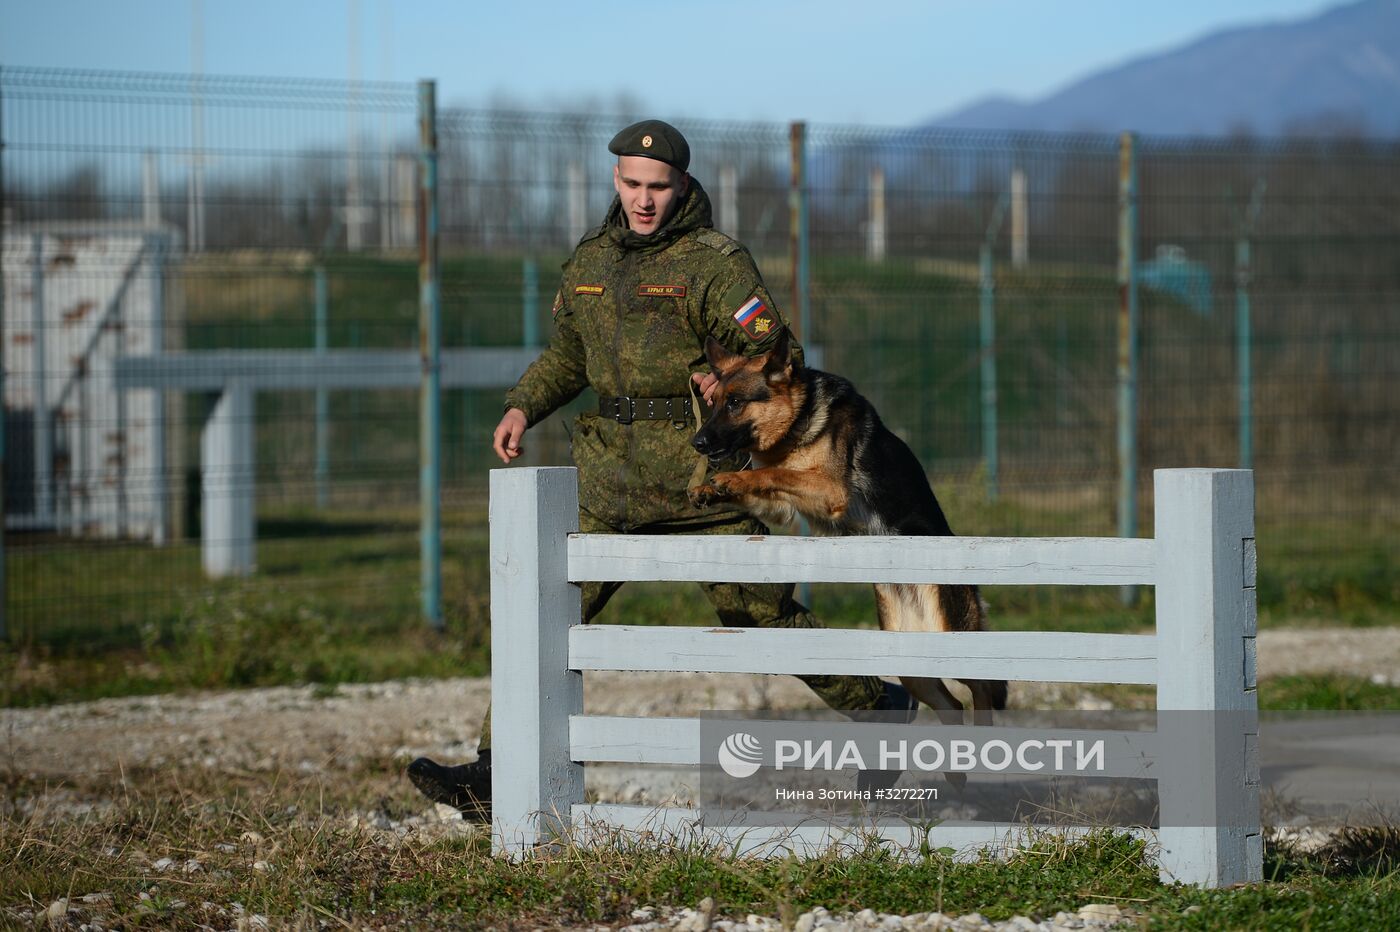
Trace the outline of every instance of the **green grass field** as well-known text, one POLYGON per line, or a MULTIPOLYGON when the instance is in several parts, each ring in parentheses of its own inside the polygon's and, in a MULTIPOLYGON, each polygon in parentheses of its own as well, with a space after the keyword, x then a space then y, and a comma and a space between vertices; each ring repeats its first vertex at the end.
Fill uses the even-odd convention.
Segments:
MULTIPOLYGON (((100 919, 108 928, 229 927, 259 915, 276 926, 317 927, 552 928, 627 924, 635 907, 695 907, 708 896, 716 917, 740 920, 751 913, 778 918, 789 929, 800 914, 820 905, 836 914, 866 909, 901 915, 940 912, 956 916, 976 911, 995 921, 1022 914, 1040 920, 1094 902, 1130 910, 1132 927, 1162 929, 1297 929, 1376 930, 1400 926, 1400 834, 1394 826, 1349 833, 1309 853, 1283 843, 1265 845, 1265 883, 1219 891, 1162 884, 1142 842, 1105 832, 1074 844, 1043 837, 1008 859, 953 862, 946 850, 928 848, 905 857, 859 837, 821 857, 756 860, 692 839, 614 840, 596 847, 565 846, 518 863, 491 856, 486 835, 404 835, 346 821, 368 804, 389 812, 412 812, 417 805, 396 770, 385 766, 335 781, 288 773, 243 779, 196 770, 128 771, 120 798, 81 819, 46 819, 0 805, 0 924, 14 928, 43 926, 39 913, 66 897, 78 922, 100 919)), ((4 775, 5 800, 22 799, 39 790, 11 771, 4 775)), ((69 789, 81 797, 92 778, 77 777, 69 789)))

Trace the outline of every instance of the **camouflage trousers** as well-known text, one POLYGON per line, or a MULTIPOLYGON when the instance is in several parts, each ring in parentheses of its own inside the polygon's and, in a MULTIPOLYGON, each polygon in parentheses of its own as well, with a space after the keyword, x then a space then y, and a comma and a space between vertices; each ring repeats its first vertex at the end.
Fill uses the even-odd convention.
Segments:
MULTIPOLYGON (((728 627, 816 628, 822 627, 809 610, 793 598, 794 583, 699 583, 701 588, 713 607, 721 625, 728 627)), ((867 676, 805 675, 799 677, 826 705, 836 710, 866 711, 875 709, 884 691, 879 678, 867 676)), ((631 530, 636 534, 662 534, 675 533, 752 536, 770 533, 757 519, 745 517, 697 526, 687 523, 681 529, 664 523, 631 530)), ((590 582, 581 584, 582 621, 588 623, 599 614, 623 584, 619 582, 590 582)), ((584 533, 621 533, 585 513, 580 513, 580 530, 584 533)), ((489 749, 491 744, 489 707, 482 726, 479 751, 489 749)))

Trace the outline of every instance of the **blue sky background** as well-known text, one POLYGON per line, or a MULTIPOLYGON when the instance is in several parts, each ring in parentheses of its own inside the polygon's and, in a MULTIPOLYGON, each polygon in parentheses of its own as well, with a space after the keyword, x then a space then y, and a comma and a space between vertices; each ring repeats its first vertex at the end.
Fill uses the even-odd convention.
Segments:
POLYGON ((768 0, 654 0, 650 2, 382 0, 0 0, 0 65, 188 72, 194 67, 195 8, 202 10, 204 72, 348 79, 352 34, 358 34, 359 75, 363 80, 437 78, 440 102, 465 105, 504 103, 535 109, 603 109, 625 96, 658 114, 702 118, 752 118, 903 125, 940 115, 993 93, 1036 99, 1106 66, 1175 47, 1223 28, 1308 17, 1337 4, 1336 0, 1179 0, 1145 4, 1132 0, 768 0))

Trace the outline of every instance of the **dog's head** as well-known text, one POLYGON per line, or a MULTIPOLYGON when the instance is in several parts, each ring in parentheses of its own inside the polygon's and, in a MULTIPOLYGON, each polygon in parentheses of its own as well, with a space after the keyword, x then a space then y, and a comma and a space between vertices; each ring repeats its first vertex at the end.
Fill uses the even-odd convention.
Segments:
POLYGON ((730 352, 712 336, 706 342, 706 356, 719 380, 713 400, 714 408, 709 418, 691 441, 697 451, 713 460, 720 460, 741 452, 765 451, 773 448, 789 431, 801 406, 802 396, 801 381, 795 377, 798 367, 791 356, 789 337, 784 329, 772 351, 756 357, 748 357, 730 352))

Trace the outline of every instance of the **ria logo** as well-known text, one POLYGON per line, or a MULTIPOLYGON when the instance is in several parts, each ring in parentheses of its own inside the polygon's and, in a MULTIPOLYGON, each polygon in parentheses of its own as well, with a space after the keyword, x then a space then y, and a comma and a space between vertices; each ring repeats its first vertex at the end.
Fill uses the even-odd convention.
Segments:
POLYGON ((759 770, 762 760, 762 747, 758 739, 748 733, 738 732, 730 735, 722 742, 717 752, 718 762, 725 773, 734 778, 747 778, 759 770))

